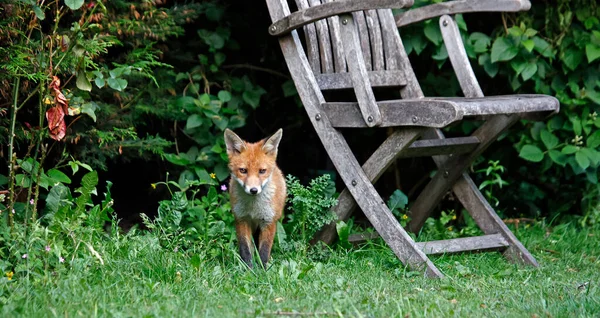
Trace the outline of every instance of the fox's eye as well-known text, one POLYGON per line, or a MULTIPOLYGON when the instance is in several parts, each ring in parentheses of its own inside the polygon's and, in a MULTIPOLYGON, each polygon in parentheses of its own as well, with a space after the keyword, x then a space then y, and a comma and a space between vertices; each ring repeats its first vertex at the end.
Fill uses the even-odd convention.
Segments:
POLYGON ((259 174, 265 174, 266 173, 266 169, 259 169, 259 174))
POLYGON ((239 168, 239 172, 243 174, 246 174, 247 173, 247 169, 245 168, 239 168))

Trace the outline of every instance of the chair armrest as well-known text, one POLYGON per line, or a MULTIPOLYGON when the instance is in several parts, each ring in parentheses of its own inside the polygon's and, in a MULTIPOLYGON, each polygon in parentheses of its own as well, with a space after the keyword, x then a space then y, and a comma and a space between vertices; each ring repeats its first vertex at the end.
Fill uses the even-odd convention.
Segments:
POLYGON ((269 28, 269 33, 274 36, 279 36, 284 35, 307 24, 326 18, 350 12, 374 9, 382 9, 403 8, 413 6, 414 0, 340 0, 326 3, 294 12, 275 22, 269 28))
POLYGON ((396 25, 400 27, 425 20, 444 15, 449 15, 473 12, 511 12, 526 11, 530 9, 531 5, 530 0, 454 0, 425 6, 409 10, 395 15, 396 25))

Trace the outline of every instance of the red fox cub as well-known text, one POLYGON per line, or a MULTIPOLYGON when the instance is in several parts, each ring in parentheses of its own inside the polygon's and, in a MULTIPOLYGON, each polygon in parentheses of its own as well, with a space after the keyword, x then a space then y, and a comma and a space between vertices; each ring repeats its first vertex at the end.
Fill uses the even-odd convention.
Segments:
POLYGON ((282 128, 269 138, 255 143, 247 143, 230 130, 226 129, 224 135, 229 162, 229 169, 231 173, 230 188, 230 196, 232 211, 235 217, 235 224, 241 259, 252 268, 252 251, 251 246, 253 235, 258 229, 258 249, 260 258, 265 269, 269 259, 278 221, 282 215, 286 198, 286 184, 281 170, 277 167, 276 162, 278 147, 282 137, 282 128))

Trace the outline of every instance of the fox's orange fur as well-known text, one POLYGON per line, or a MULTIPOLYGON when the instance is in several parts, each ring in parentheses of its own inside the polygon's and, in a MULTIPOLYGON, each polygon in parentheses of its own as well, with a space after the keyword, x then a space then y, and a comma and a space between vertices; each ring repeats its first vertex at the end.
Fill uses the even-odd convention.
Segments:
POLYGON ((258 230, 259 234, 258 241, 258 250, 262 263, 265 268, 269 258, 276 231, 277 221, 281 218, 286 198, 286 186, 283 174, 276 164, 278 146, 282 136, 281 128, 271 137, 255 143, 247 143, 227 128, 224 134, 229 162, 229 169, 231 173, 230 190, 231 207, 235 217, 235 223, 240 255, 246 264, 251 267, 252 253, 251 247, 253 234, 258 230))

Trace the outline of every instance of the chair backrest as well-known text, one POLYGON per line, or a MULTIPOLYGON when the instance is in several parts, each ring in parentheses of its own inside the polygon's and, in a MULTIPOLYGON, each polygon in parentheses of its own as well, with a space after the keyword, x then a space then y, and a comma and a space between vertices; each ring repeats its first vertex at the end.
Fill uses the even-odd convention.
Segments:
MULTIPOLYGON (((420 91, 402 43, 399 34, 391 9, 379 9, 353 12, 352 17, 358 32, 361 52, 364 59, 364 64, 369 77, 371 87, 400 87, 402 91, 409 84, 418 94, 408 94, 417 97, 420 91)), ((349 74, 344 49, 343 37, 340 27, 341 20, 337 15, 324 20, 320 20, 303 27, 306 45, 305 50, 312 71, 321 90, 332 90, 353 88, 353 83, 349 74)), ((295 0, 299 11, 333 1, 335 0, 295 0)))

